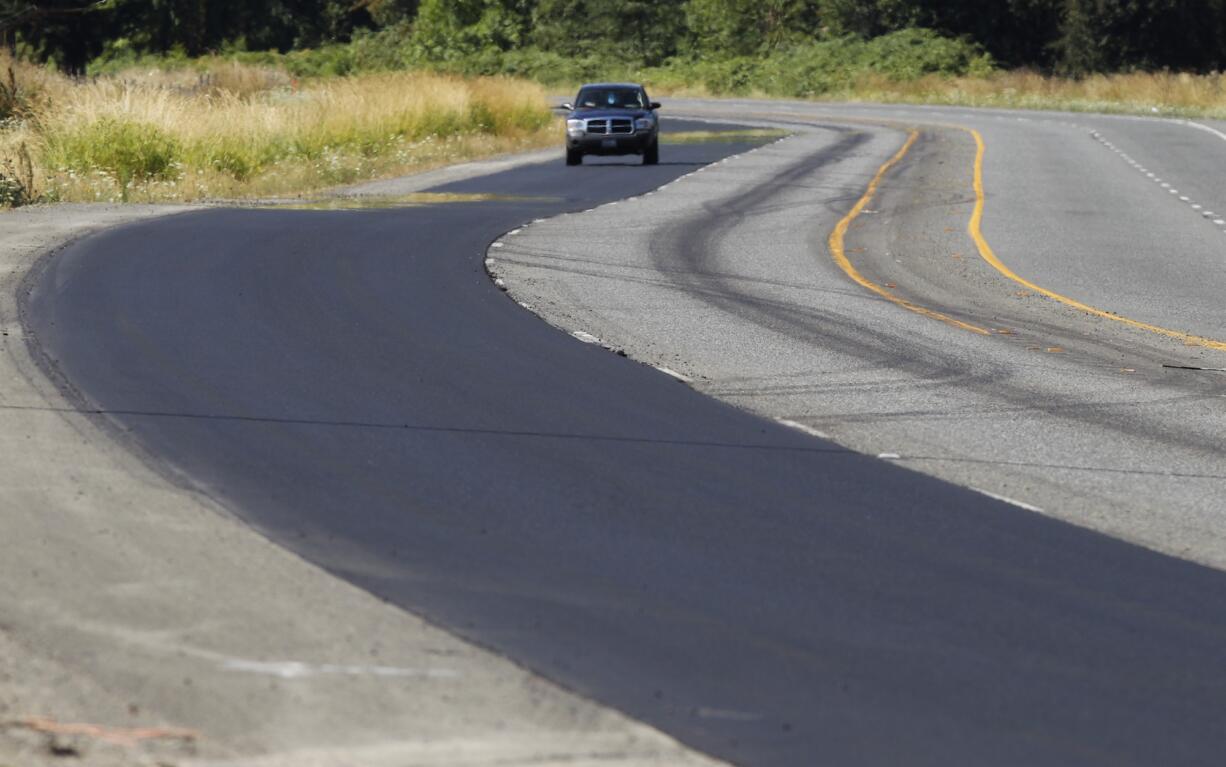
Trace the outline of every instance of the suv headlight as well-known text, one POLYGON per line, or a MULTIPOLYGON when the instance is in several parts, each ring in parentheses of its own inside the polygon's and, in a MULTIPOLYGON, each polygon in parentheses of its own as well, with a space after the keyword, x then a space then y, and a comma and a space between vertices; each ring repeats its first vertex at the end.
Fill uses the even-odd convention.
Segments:
POLYGON ((585 121, 581 119, 567 119, 567 130, 568 134, 577 136, 579 135, 583 135, 585 131, 585 121))
POLYGON ((635 121, 636 130, 641 131, 650 131, 654 126, 654 121, 649 118, 640 118, 635 121))

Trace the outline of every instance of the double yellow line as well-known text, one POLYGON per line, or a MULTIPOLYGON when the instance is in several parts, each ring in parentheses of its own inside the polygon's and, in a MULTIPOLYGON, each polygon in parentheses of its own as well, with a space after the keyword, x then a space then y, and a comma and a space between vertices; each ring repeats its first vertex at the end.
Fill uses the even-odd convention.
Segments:
POLYGON ((829 248, 835 261, 852 280, 883 298, 908 310, 962 329, 984 335, 990 335, 991 331, 965 322, 906 300, 893 294, 886 288, 864 277, 848 259, 845 250, 845 236, 851 224, 864 210, 875 195, 884 177, 909 151, 919 137, 919 131, 912 131, 903 146, 882 166, 870 182, 866 191, 848 214, 838 222, 828 241, 829 248))
MULTIPOLYGON (((1226 351, 1226 342, 1170 329, 1135 320, 1105 311, 1039 286, 1015 273, 997 257, 982 232, 985 199, 983 169, 986 150, 983 138, 977 130, 961 126, 950 126, 967 133, 973 137, 976 147, 973 184, 975 197, 975 204, 968 226, 968 231, 982 259, 1004 276, 1027 289, 1090 315, 1120 323, 1142 330, 1182 341, 1186 345, 1203 347, 1226 351)), ((845 236, 851 224, 864 210, 875 195, 884 177, 910 150, 918 138, 918 131, 912 131, 901 149, 880 167, 864 194, 850 212, 838 224, 827 242, 834 260, 852 280, 880 296, 911 311, 975 333, 986 335, 991 334, 990 330, 970 324, 895 296, 886 288, 867 279, 852 265, 845 252, 845 236)))

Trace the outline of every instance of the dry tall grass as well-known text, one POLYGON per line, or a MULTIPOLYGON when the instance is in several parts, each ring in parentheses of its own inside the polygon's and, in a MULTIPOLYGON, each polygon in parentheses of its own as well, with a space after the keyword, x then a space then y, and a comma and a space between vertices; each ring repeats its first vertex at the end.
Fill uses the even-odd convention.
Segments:
MULTIPOLYGON (((902 82, 879 75, 863 75, 849 88, 824 94, 820 99, 878 102, 898 102, 1027 109, 1037 109, 1166 115, 1170 116, 1226 118, 1226 74, 1201 75, 1169 72, 1096 75, 1078 79, 1047 76, 1032 71, 1017 70, 995 72, 986 76, 956 77, 932 75, 902 82)), ((648 82, 654 95, 681 97, 716 97, 720 95, 701 83, 681 84, 668 79, 648 82)), ((755 90, 751 95, 768 99, 776 94, 755 90)))
POLYGON ((193 61, 193 66, 181 66, 173 68, 142 67, 134 66, 115 73, 110 79, 138 86, 177 90, 185 93, 236 96, 246 98, 257 97, 270 91, 294 87, 294 79, 285 71, 275 67, 246 64, 217 57, 204 57, 193 61))
MULTIPOLYGON (((468 79, 422 73, 389 73, 298 83, 279 69, 212 60, 177 70, 132 70, 82 83, 0 54, 0 207, 36 200, 193 200, 205 198, 265 196, 307 191, 493 153, 556 143, 558 137, 539 85, 502 78, 468 79)), ((903 82, 870 76, 830 98, 863 100, 1226 117, 1226 76, 1165 73, 1103 75, 1074 80, 1015 70, 978 77, 929 77, 903 82)))
POLYGON ((23 147, 34 163, 30 192, 54 200, 190 200, 215 197, 258 196, 310 190, 484 154, 557 141, 543 91, 535 84, 503 78, 465 79, 421 73, 391 73, 311 82, 300 87, 275 71, 229 65, 214 73, 130 73, 77 83, 34 67, 0 60, 0 73, 13 66, 15 78, 30 95, 28 108, 0 126, 0 174, 7 163, 15 168, 23 147))
POLYGON ((1226 74, 1197 75, 1185 73, 1139 73, 1096 75, 1078 79, 1047 76, 1025 70, 994 73, 988 76, 948 78, 928 77, 908 82, 899 82, 878 78, 866 78, 857 83, 856 88, 842 96, 867 100, 1017 108, 1177 115, 1226 118, 1226 74))

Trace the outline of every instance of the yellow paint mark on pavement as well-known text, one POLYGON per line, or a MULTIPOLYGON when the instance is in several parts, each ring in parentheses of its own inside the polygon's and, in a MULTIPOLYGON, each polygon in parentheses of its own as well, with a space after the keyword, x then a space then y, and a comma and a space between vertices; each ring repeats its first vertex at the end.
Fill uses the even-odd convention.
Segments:
POLYGON ((921 315, 944 322, 958 328, 984 335, 990 335, 990 331, 967 323, 939 312, 932 310, 891 294, 886 288, 867 279, 855 268, 846 255, 845 246, 846 233, 856 218, 863 213, 874 196, 884 176, 907 154, 919 136, 918 131, 912 131, 904 144, 893 157, 883 164, 870 182, 866 191, 849 213, 837 225, 827 241, 833 258, 843 271, 856 283, 894 304, 921 315))
POLYGON ((1138 321, 1096 308, 1042 287, 1016 274, 997 257, 982 233, 982 225, 985 203, 983 175, 984 158, 986 150, 983 138, 977 130, 961 126, 956 127, 971 134, 976 142, 976 151, 973 182, 976 202, 968 227, 968 232, 976 244, 980 255, 986 262, 1007 278, 1039 294, 1091 315, 1121 323, 1139 329, 1183 341, 1185 345, 1204 347, 1226 351, 1226 342, 1219 341, 1138 321))

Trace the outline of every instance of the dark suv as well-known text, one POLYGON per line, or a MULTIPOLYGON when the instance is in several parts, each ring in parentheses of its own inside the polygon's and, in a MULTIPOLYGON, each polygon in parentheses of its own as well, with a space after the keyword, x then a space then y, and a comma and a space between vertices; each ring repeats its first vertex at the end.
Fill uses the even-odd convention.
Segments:
POLYGON ((637 154, 643 156, 643 165, 656 165, 659 159, 658 135, 659 123, 655 111, 662 105, 649 100, 643 85, 624 83, 598 83, 581 86, 574 104, 563 104, 562 108, 568 110, 567 122, 566 165, 580 165, 584 155, 620 155, 637 154))

